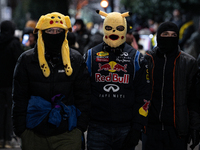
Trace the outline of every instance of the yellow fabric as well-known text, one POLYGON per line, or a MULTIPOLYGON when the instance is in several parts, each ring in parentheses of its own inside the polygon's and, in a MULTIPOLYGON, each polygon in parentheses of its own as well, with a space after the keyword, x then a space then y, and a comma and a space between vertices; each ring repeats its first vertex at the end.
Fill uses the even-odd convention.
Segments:
POLYGON ((183 34, 186 29, 190 26, 194 24, 194 22, 192 21, 190 21, 186 23, 180 28, 179 37, 179 39, 182 39, 183 38, 183 34))
MULTIPOLYGON (((147 117, 148 113, 148 112, 150 101, 144 100, 145 104, 139 109, 139 114, 145 117, 147 117)), ((148 70, 147 71, 148 73, 148 70)))
POLYGON ((34 31, 35 34, 38 30, 38 38, 37 42, 38 50, 38 56, 40 67, 45 77, 48 77, 50 74, 50 70, 45 58, 45 50, 44 43, 42 37, 42 30, 44 30, 50 28, 57 27, 61 28, 65 30, 65 39, 62 45, 61 51, 63 63, 66 75, 70 76, 72 74, 73 70, 71 66, 70 55, 69 47, 68 45, 67 36, 68 30, 71 31, 71 23, 69 17, 70 16, 65 16, 59 13, 55 12, 42 16, 41 16, 38 22, 34 31))
POLYGON ((155 47, 157 43, 156 40, 156 34, 154 34, 152 39, 151 40, 153 48, 154 47, 155 47))
POLYGON ((145 117, 147 117, 148 113, 148 109, 146 112, 142 107, 139 109, 139 114, 145 117))
POLYGON ((50 74, 50 70, 47 62, 46 61, 44 53, 45 55, 44 44, 42 37, 42 32, 43 31, 39 30, 37 43, 38 51, 38 58, 40 66, 41 69, 45 77, 48 77, 50 74))
MULTIPOLYGON (((70 55, 68 43, 68 41, 66 37, 63 43, 62 48, 61 54, 62 52, 62 58, 65 71, 65 73, 69 76, 72 74, 73 70, 71 66, 70 55)), ((66 36, 67 38, 67 30, 65 34, 66 36)))
POLYGON ((122 14, 117 12, 108 13, 108 14, 104 12, 100 11, 98 13, 103 16, 105 17, 104 23, 103 24, 103 28, 104 34, 103 41, 111 47, 113 47, 115 48, 119 46, 125 42, 126 40, 127 25, 125 17, 129 16, 129 13, 127 12, 122 14), (119 26, 123 26, 124 28, 124 30, 122 31, 117 30, 118 25, 119 26), (118 36, 118 38, 114 40, 109 37, 114 35, 115 36, 118 36), (105 27, 108 26, 112 27, 112 30, 106 30, 105 27))

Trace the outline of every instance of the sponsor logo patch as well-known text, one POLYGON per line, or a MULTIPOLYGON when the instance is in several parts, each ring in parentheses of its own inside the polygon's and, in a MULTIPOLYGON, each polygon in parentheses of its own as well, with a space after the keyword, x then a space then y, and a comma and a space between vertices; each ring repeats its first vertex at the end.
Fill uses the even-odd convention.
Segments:
POLYGON ((102 56, 100 57, 108 56, 110 54, 107 52, 102 51, 95 54, 98 56, 102 56))
POLYGON ((96 82, 106 82, 121 83, 128 84, 129 82, 129 74, 124 74, 123 78, 122 76, 121 78, 118 74, 114 73, 109 73, 109 75, 107 76, 99 74, 101 73, 97 73, 96 72, 95 77, 96 82))
POLYGON ((127 64, 123 65, 125 66, 119 64, 114 61, 110 61, 109 63, 105 64, 103 64, 103 65, 99 63, 99 67, 98 71, 102 71, 102 70, 111 72, 115 72, 118 71, 119 72, 120 71, 127 72, 126 68, 127 70, 127 64))
POLYGON ((148 113, 148 109, 149 107, 150 101, 148 101, 144 99, 145 104, 139 109, 139 114, 145 117, 147 117, 148 113))
POLYGON ((58 70, 58 73, 62 73, 66 71, 64 70, 58 70))
POLYGON ((109 62, 109 53, 107 52, 102 51, 95 54, 97 55, 96 59, 96 62, 109 62))
POLYGON ((120 89, 118 85, 112 84, 108 84, 103 87, 104 91, 108 92, 112 92, 110 91, 114 92, 118 92, 120 89))

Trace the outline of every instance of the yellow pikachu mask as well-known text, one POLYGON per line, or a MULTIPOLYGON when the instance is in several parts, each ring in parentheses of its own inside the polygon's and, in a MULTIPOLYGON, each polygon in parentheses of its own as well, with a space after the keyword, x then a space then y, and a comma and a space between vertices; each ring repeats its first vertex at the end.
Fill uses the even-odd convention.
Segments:
POLYGON ((38 47, 38 56, 40 67, 43 72, 44 76, 47 77, 50 75, 50 70, 45 58, 45 52, 44 43, 42 37, 42 30, 44 30, 50 28, 57 27, 61 28, 65 30, 65 39, 62 45, 61 51, 63 63, 65 71, 65 73, 69 76, 71 75, 73 71, 71 65, 69 48, 67 39, 67 35, 68 31, 72 32, 71 24, 71 20, 70 22, 69 16, 64 16, 64 15, 57 12, 52 12, 54 13, 50 13, 44 16, 44 15, 41 16, 37 24, 33 33, 37 33, 38 31, 37 49, 38 47))
POLYGON ((125 17, 131 16, 130 15, 130 13, 128 12, 122 14, 117 12, 113 12, 108 14, 102 11, 97 10, 96 12, 102 16, 106 17, 105 18, 103 25, 103 29, 104 33, 103 41, 111 47, 115 48, 119 46, 125 42, 126 41, 127 25, 125 17))

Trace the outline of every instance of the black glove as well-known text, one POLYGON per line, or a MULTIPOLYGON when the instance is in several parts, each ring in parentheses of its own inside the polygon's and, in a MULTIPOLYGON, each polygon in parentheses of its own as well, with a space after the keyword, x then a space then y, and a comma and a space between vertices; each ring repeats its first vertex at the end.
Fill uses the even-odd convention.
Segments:
POLYGON ((131 129, 127 135, 127 137, 126 137, 122 146, 122 149, 120 150, 126 150, 132 148, 133 148, 137 145, 138 145, 139 140, 141 135, 141 131, 131 128, 131 129))
POLYGON ((188 145, 192 139, 192 145, 189 147, 193 150, 198 144, 200 139, 199 135, 199 131, 197 130, 191 129, 189 134, 188 145))

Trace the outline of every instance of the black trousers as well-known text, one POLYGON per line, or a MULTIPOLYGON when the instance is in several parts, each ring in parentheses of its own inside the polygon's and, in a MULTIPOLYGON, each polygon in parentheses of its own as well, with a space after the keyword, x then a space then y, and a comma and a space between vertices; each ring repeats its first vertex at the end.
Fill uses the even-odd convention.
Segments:
POLYGON ((12 105, 12 97, 11 92, 12 94, 12 88, 10 87, 6 88, 0 88, 0 140, 9 141, 11 140, 12 132, 13 134, 12 123, 11 115, 12 105))
POLYGON ((183 138, 178 137, 174 128, 166 130, 156 129, 148 127, 146 129, 146 134, 143 134, 142 140, 142 144, 143 146, 142 150, 187 150, 187 137, 181 137, 183 138))

